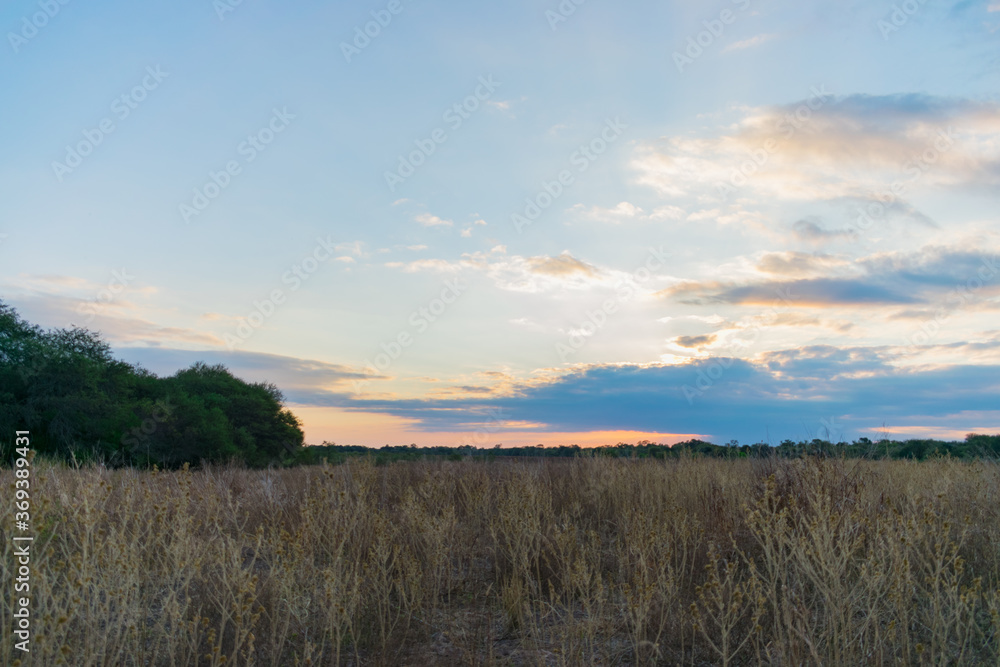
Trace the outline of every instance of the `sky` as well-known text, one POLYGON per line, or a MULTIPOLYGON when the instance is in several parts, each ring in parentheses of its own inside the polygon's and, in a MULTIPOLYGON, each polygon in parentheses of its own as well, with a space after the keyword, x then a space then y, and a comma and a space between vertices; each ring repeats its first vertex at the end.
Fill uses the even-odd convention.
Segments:
POLYGON ((118 357, 167 376, 198 361, 224 364, 242 378, 276 383, 304 425, 307 442, 370 445, 598 445, 622 442, 841 440, 880 436, 958 438, 1000 426, 1000 1, 851 2, 520 0, 492 4, 426 0, 345 2, 8 0, 0 12, 0 299, 43 327, 83 326, 102 333, 118 357))

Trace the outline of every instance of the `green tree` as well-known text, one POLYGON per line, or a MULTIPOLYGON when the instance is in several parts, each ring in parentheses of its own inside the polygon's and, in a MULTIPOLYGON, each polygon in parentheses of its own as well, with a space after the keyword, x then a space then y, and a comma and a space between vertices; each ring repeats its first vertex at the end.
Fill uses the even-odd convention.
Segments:
POLYGON ((255 467, 292 460, 304 444, 300 421, 283 406, 283 394, 271 383, 246 383, 222 367, 199 363, 168 378, 159 378, 148 371, 113 358, 110 346, 95 332, 80 328, 44 330, 23 320, 14 309, 0 301, 0 424, 4 461, 9 457, 10 435, 16 430, 31 430, 33 445, 38 451, 62 458, 97 458, 112 464, 154 464, 176 467, 186 462, 239 460, 255 467))

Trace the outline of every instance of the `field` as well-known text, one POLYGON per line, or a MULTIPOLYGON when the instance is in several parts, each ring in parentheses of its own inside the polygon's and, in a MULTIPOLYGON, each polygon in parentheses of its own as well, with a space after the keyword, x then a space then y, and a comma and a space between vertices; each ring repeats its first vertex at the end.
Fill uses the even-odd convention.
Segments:
MULTIPOLYGON (((167 472, 64 467, 40 462, 34 469, 32 522, 36 529, 31 584, 34 636, 30 658, 12 648, 13 546, 3 540, 0 663, 29 665, 652 665, 656 664, 895 665, 997 664, 1000 653, 1000 470, 993 461, 884 461, 821 459, 682 459, 670 461, 601 459, 402 462, 382 465, 360 458, 339 465, 253 471, 229 466, 167 472)), ((0 507, 5 536, 13 534, 13 503, 0 507)), ((13 488, 13 473, 0 470, 3 488, 13 488)))

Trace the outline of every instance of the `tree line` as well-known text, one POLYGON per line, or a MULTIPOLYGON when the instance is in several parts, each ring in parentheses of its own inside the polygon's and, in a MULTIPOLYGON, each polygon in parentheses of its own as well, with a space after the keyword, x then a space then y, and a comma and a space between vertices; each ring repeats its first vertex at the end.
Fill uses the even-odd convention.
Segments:
POLYGON ((818 439, 741 445, 735 440, 723 445, 696 439, 671 445, 644 441, 591 448, 575 445, 510 447, 386 446, 378 448, 330 443, 305 448, 301 422, 285 405, 281 391, 271 383, 246 383, 223 366, 198 363, 169 377, 160 377, 141 367, 114 359, 109 345, 96 333, 80 327, 45 330, 22 319, 14 309, 0 300, 0 462, 11 460, 15 430, 30 430, 35 451, 58 459, 80 462, 95 461, 114 466, 178 467, 186 463, 235 461, 252 467, 338 462, 357 456, 372 456, 377 463, 428 458, 489 460, 498 457, 572 457, 585 456, 668 459, 683 456, 722 457, 797 457, 813 455, 858 458, 1000 457, 1000 435, 968 434, 964 441, 871 439, 863 437, 849 443, 818 439))
POLYGON ((899 441, 885 438, 874 441, 864 436, 852 442, 832 442, 820 439, 798 441, 786 440, 777 445, 762 443, 740 445, 736 440, 721 445, 698 439, 694 439, 670 445, 648 441, 584 448, 577 445, 547 447, 541 444, 531 446, 482 448, 467 445, 454 447, 443 446, 419 447, 415 445, 371 447, 330 443, 305 448, 299 458, 304 463, 317 463, 325 459, 331 463, 339 463, 351 457, 371 456, 377 464, 426 458, 453 460, 471 459, 490 460, 500 457, 530 458, 534 457, 569 458, 585 456, 648 459, 666 459, 686 457, 733 458, 753 457, 798 458, 808 456, 880 459, 911 459, 922 460, 945 456, 964 459, 981 457, 1000 458, 1000 435, 968 434, 963 441, 948 441, 929 439, 910 439, 899 441))
POLYGON ((283 396, 277 387, 269 383, 249 383, 235 376, 223 366, 198 363, 169 377, 160 377, 141 367, 113 358, 110 347, 98 333, 79 327, 45 330, 22 319, 13 307, 0 302, 0 461, 9 462, 15 430, 30 430, 32 446, 40 454, 69 461, 94 461, 112 465, 176 467, 189 463, 235 461, 254 467, 293 462, 301 451, 304 437, 299 419, 283 406, 283 396))

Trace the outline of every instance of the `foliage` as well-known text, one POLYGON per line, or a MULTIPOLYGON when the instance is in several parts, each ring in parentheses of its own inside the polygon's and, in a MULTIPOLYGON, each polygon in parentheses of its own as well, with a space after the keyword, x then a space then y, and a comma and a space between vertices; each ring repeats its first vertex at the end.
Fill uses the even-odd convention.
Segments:
MULTIPOLYGON (((14 430, 30 430, 35 451, 59 459, 98 460, 111 465, 156 465, 176 468, 186 462, 237 460, 253 467, 292 460, 304 441, 299 420, 282 406, 283 396, 272 384, 244 382, 222 367, 199 363, 166 379, 112 357, 110 346, 96 333, 82 328, 46 330, 22 320, 15 310, 0 301, 0 428, 4 450, 10 450, 14 430)), ((10 451, 2 451, 3 460, 10 460, 10 451)))
POLYGON ((968 434, 963 442, 920 439, 898 441, 885 439, 875 442, 863 437, 851 443, 834 443, 818 439, 796 442, 788 440, 776 446, 760 443, 749 445, 730 444, 723 446, 696 439, 670 445, 643 441, 636 444, 620 443, 613 446, 582 448, 577 445, 549 447, 538 446, 481 448, 469 446, 450 447, 446 446, 415 447, 415 445, 374 448, 325 442, 321 445, 304 447, 297 458, 298 462, 306 464, 318 463, 324 459, 331 463, 340 463, 351 457, 373 456, 377 461, 411 461, 423 459, 459 460, 463 458, 491 460, 498 458, 572 458, 576 457, 677 459, 683 457, 730 458, 800 458, 810 456, 855 459, 910 459, 923 460, 942 457, 964 459, 1000 457, 1000 435, 968 434))

